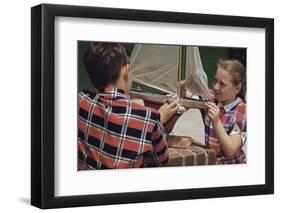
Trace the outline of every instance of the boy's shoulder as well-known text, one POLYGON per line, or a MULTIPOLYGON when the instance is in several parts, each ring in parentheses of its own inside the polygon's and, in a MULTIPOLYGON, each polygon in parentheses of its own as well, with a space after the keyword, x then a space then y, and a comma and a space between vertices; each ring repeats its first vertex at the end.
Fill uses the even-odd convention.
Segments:
POLYGON ((160 114, 158 110, 154 108, 147 107, 143 105, 132 100, 130 100, 132 108, 132 109, 131 113, 136 114, 143 117, 147 117, 150 113, 150 119, 157 120, 161 119, 160 118, 160 114))
POLYGON ((86 97, 86 96, 91 98, 92 100, 97 94, 98 93, 87 90, 80 90, 78 94, 78 96, 85 97, 86 97))

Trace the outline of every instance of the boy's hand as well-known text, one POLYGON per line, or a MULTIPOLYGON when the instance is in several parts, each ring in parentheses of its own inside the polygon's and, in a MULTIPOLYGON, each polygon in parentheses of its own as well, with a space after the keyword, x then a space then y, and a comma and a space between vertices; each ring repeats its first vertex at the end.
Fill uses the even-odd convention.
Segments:
POLYGON ((210 119, 212 122, 214 126, 216 126, 220 120, 219 116, 220 112, 219 108, 217 107, 215 103, 211 102, 207 102, 206 105, 208 109, 207 114, 210 119))
POLYGON ((161 106, 158 111, 159 111, 160 115, 160 120, 163 124, 167 122, 177 111, 178 108, 176 104, 176 101, 171 102, 173 103, 167 104, 167 103, 161 106))

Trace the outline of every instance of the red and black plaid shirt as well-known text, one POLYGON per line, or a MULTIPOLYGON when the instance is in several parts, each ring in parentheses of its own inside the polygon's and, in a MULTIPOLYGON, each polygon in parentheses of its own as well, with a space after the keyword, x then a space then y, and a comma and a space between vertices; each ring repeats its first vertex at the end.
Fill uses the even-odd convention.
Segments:
POLYGON ((131 101, 128 96, 124 94, 124 91, 116 88, 106 88, 104 92, 95 94, 87 91, 81 91, 78 95, 78 162, 78 170, 99 169, 145 167, 162 166, 168 162, 168 151, 166 139, 162 125, 160 122, 160 115, 157 110, 145 107, 137 103, 131 101))

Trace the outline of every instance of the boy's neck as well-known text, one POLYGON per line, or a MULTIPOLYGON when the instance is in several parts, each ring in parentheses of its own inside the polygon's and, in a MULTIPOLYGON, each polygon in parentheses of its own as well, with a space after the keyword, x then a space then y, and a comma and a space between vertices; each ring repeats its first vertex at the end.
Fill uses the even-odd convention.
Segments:
POLYGON ((121 83, 116 82, 118 83, 114 84, 109 84, 108 83, 107 88, 115 88, 123 90, 126 95, 129 95, 130 90, 127 89, 125 84, 121 83))

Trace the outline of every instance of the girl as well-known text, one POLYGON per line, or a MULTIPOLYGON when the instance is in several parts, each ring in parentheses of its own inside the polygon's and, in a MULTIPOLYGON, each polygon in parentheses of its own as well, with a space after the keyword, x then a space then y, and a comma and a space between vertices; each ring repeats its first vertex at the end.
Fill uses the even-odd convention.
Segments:
POLYGON ((246 108, 245 97, 246 71, 244 66, 237 60, 219 60, 216 73, 213 84, 213 88, 215 103, 207 102, 207 112, 204 120, 205 124, 205 139, 208 146, 216 151, 217 159, 217 164, 237 164, 246 163, 246 156, 242 148, 245 142, 245 138, 246 122, 246 108))
MULTIPOLYGON (((211 148, 215 150, 217 158, 217 164, 239 164, 246 163, 246 156, 242 148, 245 142, 246 137, 245 133, 246 129, 246 110, 245 95, 246 71, 244 66, 237 60, 219 60, 216 73, 213 84, 213 90, 214 102, 206 102, 207 110, 202 112, 205 125, 205 143, 211 148)), ((187 91, 185 96, 192 96, 192 94, 187 91)))

